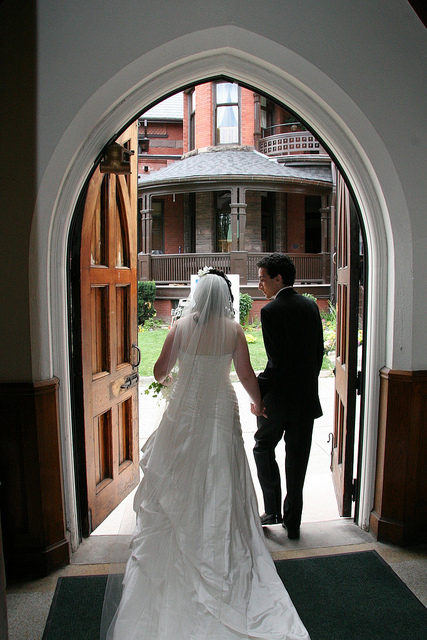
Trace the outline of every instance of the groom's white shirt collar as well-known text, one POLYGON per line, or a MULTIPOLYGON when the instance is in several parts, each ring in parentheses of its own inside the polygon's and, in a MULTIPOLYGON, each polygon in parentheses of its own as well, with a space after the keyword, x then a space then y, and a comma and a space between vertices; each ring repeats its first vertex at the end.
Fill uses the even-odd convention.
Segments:
POLYGON ((293 288, 293 286, 291 285, 287 285, 289 286, 285 286, 280 289, 275 295, 274 297, 273 295, 273 299, 275 299, 280 292, 286 289, 293 288))

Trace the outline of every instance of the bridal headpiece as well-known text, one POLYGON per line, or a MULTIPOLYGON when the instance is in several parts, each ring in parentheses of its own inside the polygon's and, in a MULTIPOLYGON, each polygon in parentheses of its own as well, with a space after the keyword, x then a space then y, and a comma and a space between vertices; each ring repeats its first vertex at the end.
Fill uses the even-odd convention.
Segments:
POLYGON ((214 270, 213 269, 212 267, 204 266, 203 268, 198 271, 198 276, 201 277, 210 273, 214 270))
POLYGON ((227 276, 223 271, 213 267, 205 266, 198 271, 200 289, 196 289, 194 296, 194 300, 199 302, 204 299, 209 300, 209 305, 214 312, 215 302, 217 302, 215 314, 222 315, 221 309, 225 310, 227 317, 234 317, 233 303, 234 299, 231 286, 231 282, 227 276), (203 276, 217 276, 208 284, 203 276), (224 281, 228 287, 224 289, 224 281), (221 280, 223 281, 223 285, 220 285, 221 280), (218 282, 218 276, 220 279, 218 282))

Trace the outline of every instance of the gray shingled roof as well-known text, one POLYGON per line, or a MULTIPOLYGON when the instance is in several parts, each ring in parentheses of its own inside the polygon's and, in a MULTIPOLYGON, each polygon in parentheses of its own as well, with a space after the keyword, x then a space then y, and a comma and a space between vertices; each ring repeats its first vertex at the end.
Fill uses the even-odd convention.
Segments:
POLYGON ((306 166, 289 166, 272 161, 266 156, 256 151, 251 147, 209 147, 205 149, 199 149, 184 155, 182 160, 174 162, 164 168, 150 174, 139 176, 138 185, 142 187, 155 186, 162 184, 202 180, 240 179, 245 180, 263 179, 275 181, 314 181, 329 186, 332 180, 330 164, 323 164, 306 166))
POLYGON ((140 117, 141 119, 168 120, 174 119, 179 120, 183 120, 183 93, 180 92, 164 100, 144 113, 140 117))

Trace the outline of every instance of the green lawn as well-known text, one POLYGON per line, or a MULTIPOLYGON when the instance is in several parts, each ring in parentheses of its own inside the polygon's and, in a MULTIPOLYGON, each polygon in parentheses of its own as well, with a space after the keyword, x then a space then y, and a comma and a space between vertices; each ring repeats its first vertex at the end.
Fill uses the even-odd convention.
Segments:
MULTIPOLYGON (((155 328, 151 330, 145 330, 138 333, 138 344, 141 351, 141 362, 139 368, 139 374, 143 377, 152 376, 153 372, 153 367, 161 351, 168 329, 155 328)), ((248 342, 249 351, 252 365, 255 371, 263 370, 267 361, 261 330, 252 330, 246 332, 249 340, 254 340, 254 342, 248 342)), ((324 361, 323 369, 331 369, 328 365, 329 361, 325 356, 324 361)))
POLYGON ((138 343, 141 353, 141 360, 139 368, 139 373, 141 377, 153 376, 153 367, 161 351, 163 344, 169 330, 157 328, 156 329, 140 331, 138 334, 138 343))
MULTIPOLYGON (((141 362, 139 368, 139 374, 144 377, 153 375, 153 367, 160 353, 168 331, 168 329, 156 328, 151 330, 145 330, 138 333, 138 344, 141 351, 141 362)), ((248 344, 252 365, 255 370, 259 370, 264 369, 267 360, 264 347, 261 331, 249 332, 255 342, 248 344)))

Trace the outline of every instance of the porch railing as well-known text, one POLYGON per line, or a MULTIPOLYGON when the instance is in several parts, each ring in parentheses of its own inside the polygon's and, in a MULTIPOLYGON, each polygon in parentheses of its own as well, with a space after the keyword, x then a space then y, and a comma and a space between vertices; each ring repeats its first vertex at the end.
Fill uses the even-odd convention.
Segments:
MULTIPOLYGON (((256 282, 258 278, 258 270, 257 263, 260 258, 270 254, 258 252, 234 252, 230 253, 201 253, 167 254, 153 255, 139 254, 138 261, 138 279, 143 280, 153 280, 159 284, 190 284, 191 275, 196 273, 206 265, 214 267, 228 273, 239 273, 243 282, 256 282)), ((296 281, 304 283, 330 283, 330 253, 325 254, 289 254, 296 265, 296 281)))
POLYGON ((191 275, 196 273, 206 265, 219 269, 226 273, 230 273, 231 262, 229 253, 209 253, 205 254, 178 254, 156 255, 151 255, 151 279, 158 283, 189 283, 191 279, 191 275))
MULTIPOLYGON (((295 264, 296 270, 296 281, 299 282, 310 283, 308 282, 324 283, 328 281, 328 273, 324 273, 325 255, 329 257, 329 254, 289 254, 295 264)), ((261 257, 269 255, 268 253, 262 254, 258 253, 256 254, 248 253, 248 281, 258 281, 258 267, 256 266, 261 257)))

